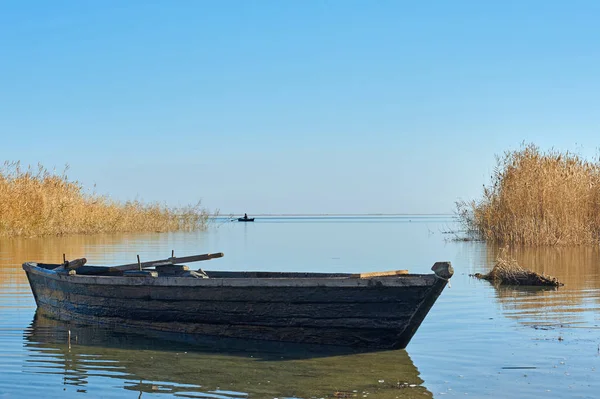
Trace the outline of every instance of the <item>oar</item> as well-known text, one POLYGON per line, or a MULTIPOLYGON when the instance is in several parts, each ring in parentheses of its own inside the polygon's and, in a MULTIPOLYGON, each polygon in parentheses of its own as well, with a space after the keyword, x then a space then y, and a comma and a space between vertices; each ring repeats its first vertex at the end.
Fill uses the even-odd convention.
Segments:
POLYGON ((77 269, 77 273, 83 275, 97 275, 109 273, 117 273, 129 270, 139 270, 146 268, 159 266, 181 264, 208 260, 223 257, 224 253, 215 253, 211 254, 205 254, 182 257, 171 257, 163 260, 159 260, 114 266, 83 266, 77 269))
POLYGON ((121 271, 141 269, 146 268, 167 265, 171 265, 195 262, 208 260, 222 257, 225 255, 222 253, 215 253, 211 254, 205 254, 189 256, 185 257, 171 257, 166 259, 144 262, 115 266, 110 267, 111 270, 116 271, 121 271))

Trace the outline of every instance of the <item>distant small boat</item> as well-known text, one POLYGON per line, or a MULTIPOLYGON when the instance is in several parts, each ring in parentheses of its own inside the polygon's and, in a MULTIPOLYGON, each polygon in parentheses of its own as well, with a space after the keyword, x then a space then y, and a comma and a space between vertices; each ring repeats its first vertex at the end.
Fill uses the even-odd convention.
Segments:
POLYGON ((238 218, 238 222, 254 222, 255 218, 238 218))
POLYGON ((407 345, 453 274, 453 269, 449 262, 438 262, 432 268, 433 274, 409 274, 404 270, 353 274, 337 273, 226 271, 191 270, 182 264, 222 257, 222 252, 145 262, 116 266, 87 266, 85 258, 59 264, 28 262, 23 264, 38 308, 57 319, 73 320, 87 324, 100 324, 176 333, 191 336, 195 335, 383 349, 401 349, 407 345))

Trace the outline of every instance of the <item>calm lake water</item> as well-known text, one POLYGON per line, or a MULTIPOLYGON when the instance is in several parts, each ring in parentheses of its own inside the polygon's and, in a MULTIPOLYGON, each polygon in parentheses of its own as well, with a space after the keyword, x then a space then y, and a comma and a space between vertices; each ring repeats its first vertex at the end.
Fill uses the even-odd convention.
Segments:
POLYGON ((559 278, 566 286, 548 291, 517 288, 496 289, 484 281, 473 280, 468 274, 490 270, 500 249, 477 242, 456 242, 445 232, 454 226, 451 216, 407 216, 403 217, 330 217, 257 219, 256 223, 217 221, 208 231, 192 233, 86 236, 34 239, 0 239, 0 398, 44 397, 191 398, 418 398, 430 397, 543 398, 553 397, 598 398, 600 393, 600 252, 597 248, 519 249, 512 252, 521 265, 559 278), (406 350, 356 354, 341 353, 297 352, 294 347, 272 348, 249 344, 247 348, 193 347, 148 336, 59 323, 36 315, 36 307, 20 263, 30 260, 60 263, 63 252, 71 259, 85 256, 90 264, 135 263, 137 254, 144 260, 167 258, 173 249, 178 256, 209 252, 224 252, 226 257, 200 265, 206 270, 240 270, 362 272, 398 269, 427 274, 434 261, 450 260, 456 272, 406 350), (69 346, 68 331, 72 334, 69 346))

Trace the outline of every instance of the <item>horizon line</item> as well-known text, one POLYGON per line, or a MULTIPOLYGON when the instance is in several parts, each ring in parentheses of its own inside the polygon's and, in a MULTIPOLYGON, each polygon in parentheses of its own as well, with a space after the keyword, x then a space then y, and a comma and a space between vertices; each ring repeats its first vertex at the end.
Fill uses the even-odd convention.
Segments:
MULTIPOLYGON (((454 213, 258 213, 254 214, 249 214, 249 217, 262 216, 454 216, 454 213)), ((243 216, 243 214, 233 213, 221 213, 216 217, 239 216, 243 216)))

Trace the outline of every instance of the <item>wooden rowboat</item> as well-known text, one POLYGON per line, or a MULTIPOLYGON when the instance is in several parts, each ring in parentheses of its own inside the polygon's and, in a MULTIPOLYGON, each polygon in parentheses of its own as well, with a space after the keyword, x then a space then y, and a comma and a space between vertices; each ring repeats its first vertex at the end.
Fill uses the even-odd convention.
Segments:
POLYGON ((238 218, 238 222, 254 222, 255 218, 238 218))
POLYGON ((382 349, 394 349, 406 347, 452 275, 453 269, 449 262, 438 262, 432 268, 433 274, 409 274, 405 271, 355 274, 339 273, 309 273, 194 271, 180 264, 222 257, 223 253, 218 253, 148 262, 117 266, 87 266, 84 259, 58 264, 27 262, 23 265, 38 307, 53 317, 84 322, 195 335, 213 336, 382 349))

